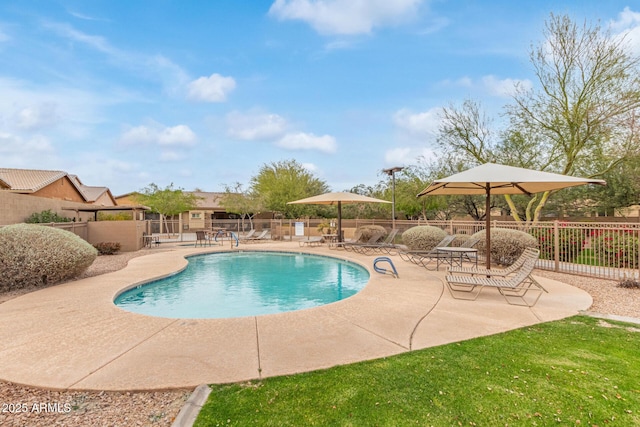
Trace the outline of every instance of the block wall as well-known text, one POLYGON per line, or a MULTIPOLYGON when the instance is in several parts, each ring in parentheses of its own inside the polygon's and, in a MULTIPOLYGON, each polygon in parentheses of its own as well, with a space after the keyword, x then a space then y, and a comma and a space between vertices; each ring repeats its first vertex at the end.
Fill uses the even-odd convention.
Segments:
MULTIPOLYGON (((9 225, 24 222, 32 213, 41 212, 45 210, 50 210, 62 216, 71 218, 75 217, 75 212, 72 211, 62 210, 62 207, 86 207, 86 204, 40 197, 29 195, 12 193, 5 190, 0 190, 0 225, 9 225)), ((84 222, 94 217, 92 213, 80 213, 80 220, 84 222)))

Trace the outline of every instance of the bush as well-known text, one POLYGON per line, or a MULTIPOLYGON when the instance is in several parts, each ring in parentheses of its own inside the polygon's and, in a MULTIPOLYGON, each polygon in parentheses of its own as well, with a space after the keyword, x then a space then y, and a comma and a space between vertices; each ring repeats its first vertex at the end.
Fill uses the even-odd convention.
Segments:
POLYGON ((402 242, 411 250, 432 250, 447 234, 445 231, 437 227, 431 226, 415 226, 402 233, 402 242))
POLYGON ((112 255, 119 251, 121 248, 121 244, 118 242, 99 242, 94 245, 94 246, 97 250, 100 256, 101 255, 112 255))
MULTIPOLYGON (((518 230, 497 228, 491 228, 490 232, 491 244, 491 262, 503 265, 511 265, 523 253, 526 248, 538 248, 538 243, 536 238, 529 234, 518 230)), ((486 252, 485 229, 472 235, 472 237, 482 237, 483 239, 476 246, 480 252, 486 252)))
POLYGON ((67 231, 45 226, 25 224, 17 224, 0 228, 0 292, 24 288, 32 286, 41 286, 55 283, 75 277, 81 273, 92 264, 97 255, 97 250, 91 245, 74 234, 67 231))
POLYGON ((366 242, 370 240, 375 234, 379 235, 386 236, 387 232, 385 228, 381 226, 377 225, 367 225, 357 228, 362 233, 358 241, 361 242, 366 242))
POLYGON ((25 222, 30 224, 47 223, 69 222, 72 220, 66 217, 61 216, 54 212, 50 210, 45 210, 38 213, 32 213, 29 217, 25 219, 25 222))
MULTIPOLYGON (((563 262, 573 262, 582 251, 584 242, 582 230, 578 229, 560 227, 558 230, 559 246, 559 260, 563 262)), ((555 237, 553 228, 537 229, 532 231, 533 236, 537 239, 541 253, 540 254, 540 259, 554 260, 555 237)))
POLYGON ((591 243, 595 258, 604 265, 621 268, 637 268, 638 262, 637 257, 638 239, 628 232, 620 230, 612 232, 608 232, 599 236, 592 238, 591 243))

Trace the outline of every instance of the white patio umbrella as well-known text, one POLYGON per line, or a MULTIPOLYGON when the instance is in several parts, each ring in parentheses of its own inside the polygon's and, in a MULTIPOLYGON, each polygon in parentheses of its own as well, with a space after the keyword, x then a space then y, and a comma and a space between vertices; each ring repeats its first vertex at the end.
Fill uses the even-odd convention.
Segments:
POLYGON ((342 225, 341 212, 342 204, 373 203, 393 203, 388 201, 348 192, 331 192, 286 203, 288 204, 312 204, 337 205, 338 210, 337 219, 338 241, 342 241, 342 225))
POLYGON ((522 168, 490 163, 481 165, 445 178, 433 181, 429 186, 419 193, 417 197, 428 195, 486 195, 486 240, 487 268, 490 268, 490 195, 495 194, 523 194, 527 195, 587 184, 593 184, 606 185, 605 180, 582 178, 522 168))

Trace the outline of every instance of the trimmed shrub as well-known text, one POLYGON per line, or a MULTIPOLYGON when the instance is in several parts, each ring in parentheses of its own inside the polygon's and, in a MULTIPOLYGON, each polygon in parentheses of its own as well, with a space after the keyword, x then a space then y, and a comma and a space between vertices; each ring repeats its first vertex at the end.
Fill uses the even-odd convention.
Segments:
POLYGON ((386 236, 387 232, 385 228, 381 226, 377 225, 365 225, 358 228, 361 233, 361 235, 358 241, 361 242, 366 242, 370 240, 374 235, 378 234, 382 234, 382 236, 386 236))
POLYGON ((94 245, 94 246, 98 251, 99 255, 112 255, 118 252, 121 248, 121 244, 118 242, 99 242, 94 245))
MULTIPOLYGON (((491 262, 503 265, 511 265, 523 252, 527 248, 538 248, 538 243, 536 238, 529 234, 518 230, 498 228, 491 228, 491 262)), ((472 235, 472 237, 482 237, 483 239, 476 246, 480 252, 486 252, 485 229, 472 235)))
POLYGON ((92 264, 97 255, 97 250, 83 239, 68 231, 45 226, 25 224, 17 224, 0 228, 0 292, 36 286, 48 285, 75 277, 81 273, 92 264))
POLYGON ((416 226, 407 230, 402 233, 402 242, 411 250, 432 250, 447 234, 445 231, 437 227, 431 226, 416 226))

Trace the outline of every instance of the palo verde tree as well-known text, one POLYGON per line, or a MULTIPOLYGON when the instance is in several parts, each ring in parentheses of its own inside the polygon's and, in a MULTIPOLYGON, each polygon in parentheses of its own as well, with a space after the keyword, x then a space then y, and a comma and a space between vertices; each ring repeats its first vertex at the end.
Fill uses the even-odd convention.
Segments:
POLYGON ((157 184, 152 183, 140 191, 135 197, 136 202, 149 207, 151 211, 159 214, 161 222, 160 231, 164 230, 164 223, 167 217, 180 214, 187 211, 192 210, 197 207, 197 203, 198 197, 191 193, 185 193, 182 188, 174 189, 172 183, 162 190, 157 184))
MULTIPOLYGON (((506 106, 508 123, 502 131, 494 132, 491 123, 481 111, 479 104, 467 100, 461 108, 449 107, 444 109, 439 141, 441 146, 472 166, 490 161, 563 174, 590 177, 603 177, 618 166, 637 156, 640 149, 637 118, 640 111, 640 58, 631 52, 624 38, 615 36, 598 26, 579 25, 566 16, 552 15, 546 23, 543 42, 531 49, 530 59, 539 84, 528 90, 521 86, 517 88, 512 104, 506 106)), ((532 196, 524 205, 517 206, 514 196, 504 196, 515 220, 537 222, 552 192, 532 196)))
POLYGON ((278 213, 286 218, 297 218, 308 214, 314 211, 313 205, 296 204, 288 205, 288 202, 328 192, 328 187, 326 183, 316 177, 295 160, 285 160, 263 165, 257 175, 251 178, 250 185, 250 193, 259 196, 263 203, 265 209, 278 213))

